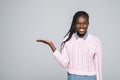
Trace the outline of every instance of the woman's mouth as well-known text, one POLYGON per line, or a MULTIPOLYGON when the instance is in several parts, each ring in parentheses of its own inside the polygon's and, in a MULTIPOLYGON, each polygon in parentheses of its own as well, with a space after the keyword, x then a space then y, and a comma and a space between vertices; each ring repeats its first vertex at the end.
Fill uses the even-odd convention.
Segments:
POLYGON ((85 29, 79 29, 79 33, 82 34, 86 33, 85 32, 85 29))
POLYGON ((81 29, 78 31, 82 32, 86 30, 85 29, 81 29))

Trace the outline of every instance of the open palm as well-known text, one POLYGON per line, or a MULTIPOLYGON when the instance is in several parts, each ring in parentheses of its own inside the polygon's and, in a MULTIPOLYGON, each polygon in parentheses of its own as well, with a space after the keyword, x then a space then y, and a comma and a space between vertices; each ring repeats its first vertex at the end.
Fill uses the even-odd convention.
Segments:
POLYGON ((38 42, 42 42, 46 44, 51 44, 52 42, 48 40, 35 40, 38 42))

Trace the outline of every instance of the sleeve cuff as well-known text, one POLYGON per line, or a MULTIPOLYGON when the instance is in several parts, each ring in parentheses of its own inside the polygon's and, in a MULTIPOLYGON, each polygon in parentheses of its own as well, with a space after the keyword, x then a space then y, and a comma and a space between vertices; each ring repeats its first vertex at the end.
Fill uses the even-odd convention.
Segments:
POLYGON ((53 55, 55 58, 59 58, 61 56, 60 52, 56 49, 53 53, 53 55))

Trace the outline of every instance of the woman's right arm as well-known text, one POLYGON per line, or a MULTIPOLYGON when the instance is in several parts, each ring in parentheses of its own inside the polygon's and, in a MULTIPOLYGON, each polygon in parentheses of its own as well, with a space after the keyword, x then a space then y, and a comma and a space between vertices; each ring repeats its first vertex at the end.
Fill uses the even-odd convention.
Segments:
POLYGON ((54 42, 52 42, 48 40, 35 40, 38 42, 42 42, 50 46, 53 52, 53 54, 55 58, 58 62, 59 63, 64 67, 67 67, 69 60, 67 48, 65 45, 63 49, 62 48, 62 53, 60 54, 61 53, 57 50, 56 49, 56 48, 53 43, 54 42))

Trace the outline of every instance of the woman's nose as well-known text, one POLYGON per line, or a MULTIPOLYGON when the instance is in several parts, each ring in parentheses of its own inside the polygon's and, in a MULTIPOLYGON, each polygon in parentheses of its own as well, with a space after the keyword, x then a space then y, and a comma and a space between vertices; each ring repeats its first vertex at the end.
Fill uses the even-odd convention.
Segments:
POLYGON ((85 26, 82 24, 80 24, 80 28, 83 28, 85 26))

